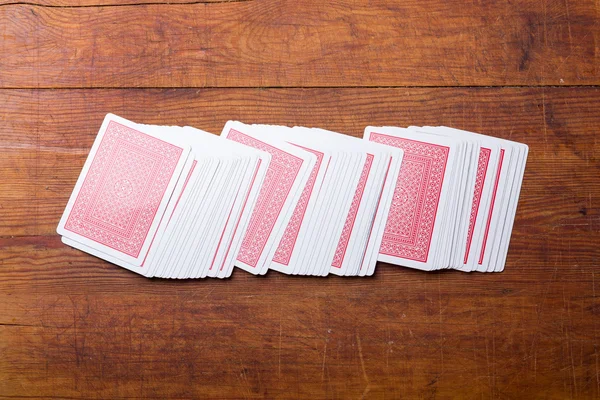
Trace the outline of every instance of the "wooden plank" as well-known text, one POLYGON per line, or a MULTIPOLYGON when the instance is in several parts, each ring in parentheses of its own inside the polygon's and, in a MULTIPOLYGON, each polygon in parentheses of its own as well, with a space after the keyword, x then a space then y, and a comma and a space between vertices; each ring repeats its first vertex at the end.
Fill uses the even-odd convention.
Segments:
POLYGON ((530 268, 530 257, 513 264, 501 275, 445 273, 432 274, 381 265, 373 279, 350 280, 336 277, 321 279, 283 277, 272 272, 266 277, 254 277, 239 271, 228 281, 182 282, 148 280, 98 261, 82 253, 64 249, 57 237, 42 239, 19 238, 12 241, 17 258, 4 267, 0 289, 0 374, 5 380, 0 393, 8 397, 30 395, 66 398, 136 398, 259 397, 280 398, 371 397, 469 397, 580 398, 600 395, 595 379, 597 348, 597 301, 594 269, 560 267, 578 259, 578 249, 547 260, 545 269, 530 268), (29 286, 20 281, 28 269, 29 286))
POLYGON ((599 227, 598 210, 592 206, 593 199, 600 197, 600 178, 597 172, 599 148, 595 127, 600 126, 599 89, 553 89, 292 89, 118 90, 0 90, 0 104, 6 105, 0 112, 0 120, 4 127, 0 142, 3 156, 0 163, 5 178, 0 183, 0 236, 52 235, 104 115, 113 112, 136 121, 147 123, 189 125, 217 133, 228 119, 236 119, 250 123, 277 123, 291 125, 317 126, 359 136, 366 125, 448 125, 524 142, 531 147, 520 205, 517 228, 521 224, 540 233, 551 228, 566 226, 582 235, 599 227), (539 214, 540 205, 546 211, 539 214))
POLYGON ((510 2, 478 2, 409 0, 392 4, 386 0, 363 2, 340 0, 325 2, 318 0, 256 0, 252 1, 188 4, 162 4, 113 7, 53 8, 21 4, 0 6, 0 88, 41 87, 261 87, 533 85, 600 85, 597 44, 600 40, 595 1, 521 0, 510 2))
POLYGON ((599 151, 596 128, 600 123, 600 88, 349 89, 1 90, 0 181, 0 398, 261 398, 409 398, 413 397, 468 398, 597 398, 600 394, 598 375, 598 268, 600 264, 599 151), (528 143, 531 151, 505 273, 497 274, 426 273, 380 264, 374 278, 356 280, 333 277, 324 279, 296 278, 270 273, 265 277, 254 277, 239 271, 226 281, 173 281, 145 279, 62 244, 54 229, 104 114, 110 111, 140 122, 191 125, 217 133, 228 118, 258 123, 320 126, 358 136, 366 124, 425 125, 445 124, 528 143))

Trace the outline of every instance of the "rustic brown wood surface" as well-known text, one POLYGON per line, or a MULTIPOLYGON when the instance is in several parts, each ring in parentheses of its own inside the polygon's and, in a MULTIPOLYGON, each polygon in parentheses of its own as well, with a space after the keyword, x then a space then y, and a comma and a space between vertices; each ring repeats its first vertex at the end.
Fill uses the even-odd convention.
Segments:
POLYGON ((0 399, 279 398, 439 398, 549 399, 600 398, 600 264, 600 142, 599 4, 590 0, 445 1, 311 0, 184 1, 40 0, 33 2, 0 1, 0 399), (54 230, 103 117, 108 111, 145 123, 191 125, 218 133, 228 118, 257 123, 318 126, 358 136, 366 125, 448 125, 527 143, 530 153, 505 272, 500 274, 425 273, 380 263, 372 279, 286 277, 273 272, 258 278, 237 270, 230 280, 186 281, 148 280, 63 245, 54 230))
MULTIPOLYGON (((148 87, 365 86, 560 85, 599 84, 599 55, 600 27, 597 22, 599 4, 592 0, 554 0, 474 1, 465 6, 462 1, 422 0, 393 1, 389 0, 252 0, 186 4, 157 4, 111 7, 48 7, 6 4, 0 7, 0 87, 109 87, 138 86, 148 87)), ((87 4, 92 1, 62 0, 56 4, 87 4)))

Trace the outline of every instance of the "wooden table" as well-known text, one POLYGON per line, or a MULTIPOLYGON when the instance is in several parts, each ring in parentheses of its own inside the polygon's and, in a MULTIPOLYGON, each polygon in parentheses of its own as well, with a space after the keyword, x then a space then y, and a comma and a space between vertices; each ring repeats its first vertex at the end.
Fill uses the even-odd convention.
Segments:
POLYGON ((599 398, 600 392, 600 237, 600 4, 590 0, 514 0, 461 2, 454 0, 230 0, 199 1, 35 0, 27 2, 0 1, 0 399, 277 398, 515 398, 599 398), (144 123, 190 125, 218 133, 227 120, 321 127, 359 136, 366 125, 448 125, 527 143, 530 153, 506 268, 503 274, 427 273, 381 264, 371 279, 289 277, 273 273, 258 278, 237 270, 230 280, 176 281, 146 279, 63 245, 54 230, 103 117, 108 111, 144 123))

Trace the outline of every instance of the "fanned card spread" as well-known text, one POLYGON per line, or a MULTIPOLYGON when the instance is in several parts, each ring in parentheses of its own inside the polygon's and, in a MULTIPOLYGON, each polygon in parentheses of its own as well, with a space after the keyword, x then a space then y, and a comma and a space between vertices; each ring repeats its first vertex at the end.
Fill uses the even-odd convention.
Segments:
POLYGON ((504 269, 529 147, 523 144, 447 127, 366 127, 362 139, 317 128, 258 125, 229 121, 219 136, 191 127, 140 125, 109 113, 103 122, 57 228, 65 244, 145 276, 177 279, 229 277, 235 267, 256 275, 265 275, 270 269, 288 275, 337 276, 372 276, 378 261, 423 270, 454 269, 465 272, 499 272, 504 269))

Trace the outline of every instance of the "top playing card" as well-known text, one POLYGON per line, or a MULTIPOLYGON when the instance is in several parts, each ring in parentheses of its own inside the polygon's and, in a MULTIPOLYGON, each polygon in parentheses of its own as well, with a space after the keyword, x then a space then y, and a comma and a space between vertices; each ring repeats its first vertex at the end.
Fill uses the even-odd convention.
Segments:
POLYGON ((90 153, 91 161, 86 162, 87 173, 76 195, 64 224, 64 235, 75 234, 130 257, 138 258, 149 236, 149 232, 165 196, 169 196, 168 190, 185 149, 134 129, 114 120, 110 120, 94 154, 90 153))
POLYGON ((370 140, 379 143, 401 148, 405 152, 388 218, 380 251, 383 254, 421 262, 427 262, 445 171, 449 153, 449 148, 445 146, 376 133, 371 133, 370 140))

